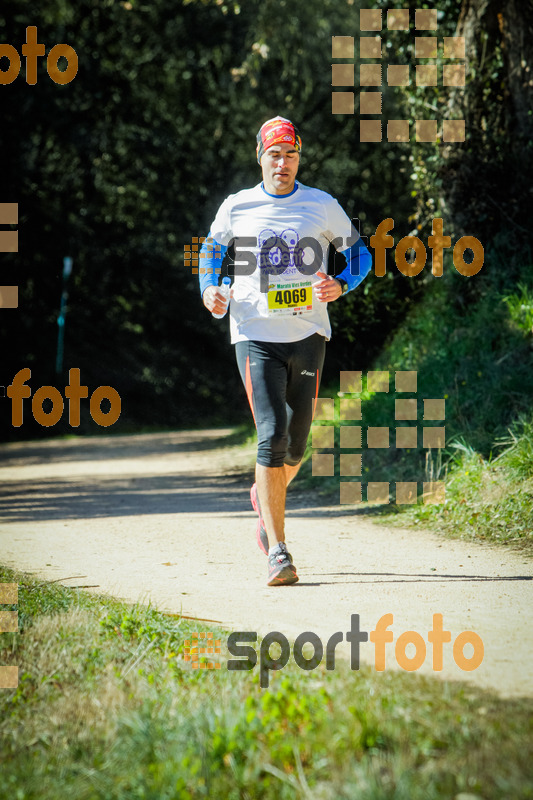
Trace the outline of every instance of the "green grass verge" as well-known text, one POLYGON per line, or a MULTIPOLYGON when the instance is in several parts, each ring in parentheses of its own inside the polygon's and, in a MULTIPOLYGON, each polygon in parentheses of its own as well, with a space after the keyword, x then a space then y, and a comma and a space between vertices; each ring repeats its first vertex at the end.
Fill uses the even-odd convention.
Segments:
MULTIPOLYGON (((365 376, 361 393, 362 421, 340 421, 338 408, 335 421, 335 446, 339 452, 339 425, 363 425, 363 438, 366 426, 389 427, 389 449, 367 449, 364 440, 362 477, 346 477, 342 480, 389 482, 391 505, 369 508, 369 512, 407 524, 421 524, 453 535, 482 540, 519 544, 530 549, 533 545, 533 264, 529 262, 519 270, 520 280, 514 283, 506 267, 505 254, 493 249, 482 272, 468 280, 452 273, 436 281, 432 277, 421 302, 411 311, 371 368, 390 372, 390 392, 368 392, 365 376), (446 484, 446 505, 423 505, 420 498, 422 481, 444 480, 446 484), (419 482, 418 506, 394 505, 396 481, 419 482), (422 426, 445 426, 447 446, 441 450, 423 450, 422 426), (394 373, 398 370, 416 370, 418 379, 417 394, 394 392, 394 373), (395 400, 418 397, 418 420, 395 422, 395 400), (418 449, 396 449, 395 426, 418 426, 418 449), (445 420, 423 421, 423 399, 445 398, 445 420)), ((334 477, 312 477, 310 463, 306 463, 298 479, 301 488, 312 488, 334 502, 339 502, 339 461, 337 457, 334 477)), ((342 397, 337 386, 321 389, 321 396, 342 397)), ((358 452, 343 448, 342 453, 358 452)))
MULTIPOLYGON (((489 461, 467 446, 458 447, 446 479, 446 503, 442 505, 413 506, 399 518, 404 522, 427 525, 453 536, 467 539, 511 544, 533 554, 533 477, 524 476, 521 468, 514 468, 513 461, 522 459, 519 450, 525 451, 532 439, 530 432, 526 432, 498 458, 489 461)), ((533 431, 533 425, 528 425, 529 431, 533 431)))
POLYGON ((506 701, 462 685, 396 672, 378 673, 368 668, 353 672, 343 663, 332 673, 319 668, 306 674, 291 662, 280 672, 272 673, 269 689, 260 689, 256 669, 252 672, 215 671, 193 670, 183 659, 183 642, 193 631, 210 630, 224 642, 225 633, 210 626, 52 584, 0 568, 0 582, 18 582, 20 632, 0 635, 1 664, 19 664, 19 688, 0 691, 0 752, 2 796, 23 800, 63 800, 65 795, 80 800, 148 800, 212 798, 227 800, 309 798, 316 800, 430 800, 434 798, 526 800, 533 797, 533 700, 506 701))

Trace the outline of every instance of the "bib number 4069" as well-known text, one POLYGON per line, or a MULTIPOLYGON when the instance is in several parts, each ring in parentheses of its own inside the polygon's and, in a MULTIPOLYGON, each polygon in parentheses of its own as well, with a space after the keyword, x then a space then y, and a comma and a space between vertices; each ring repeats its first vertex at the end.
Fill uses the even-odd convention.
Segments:
POLYGON ((295 306, 301 304, 305 304, 307 301, 307 290, 304 288, 300 289, 288 289, 277 291, 275 294, 274 300, 277 305, 284 306, 295 306))

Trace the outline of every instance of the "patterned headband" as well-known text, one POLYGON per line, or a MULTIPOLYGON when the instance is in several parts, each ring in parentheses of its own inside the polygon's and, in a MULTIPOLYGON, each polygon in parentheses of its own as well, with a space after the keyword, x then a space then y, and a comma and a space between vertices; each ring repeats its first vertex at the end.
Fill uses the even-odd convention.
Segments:
POLYGON ((288 143, 294 145, 296 150, 301 151, 302 143, 298 130, 291 121, 282 117, 275 117, 265 122, 260 129, 257 135, 257 145, 256 150, 258 163, 261 163, 261 158, 266 149, 275 144, 288 143))

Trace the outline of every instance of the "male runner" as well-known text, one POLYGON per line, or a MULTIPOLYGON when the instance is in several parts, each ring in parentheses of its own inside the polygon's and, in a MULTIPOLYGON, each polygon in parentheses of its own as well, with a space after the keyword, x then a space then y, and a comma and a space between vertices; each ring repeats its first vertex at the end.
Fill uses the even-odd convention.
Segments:
POLYGON ((202 248, 200 264, 207 269, 199 277, 203 303, 210 312, 218 314, 226 310, 226 301, 218 286, 216 268, 220 266, 229 243, 236 243, 235 276, 229 308, 231 341, 236 347, 236 358, 257 429, 258 441, 256 480, 251 490, 252 505, 258 514, 257 537, 259 546, 268 556, 268 586, 287 585, 298 581, 296 570, 286 546, 284 529, 286 488, 298 471, 304 453, 316 403, 327 341, 332 334, 326 306, 357 286, 370 271, 371 257, 347 215, 331 195, 296 181, 302 141, 297 128, 288 119, 277 117, 264 123, 257 135, 257 159, 262 168, 263 183, 229 196, 221 205, 202 248), (327 256, 330 242, 346 257, 347 266, 335 279, 327 274, 327 256))

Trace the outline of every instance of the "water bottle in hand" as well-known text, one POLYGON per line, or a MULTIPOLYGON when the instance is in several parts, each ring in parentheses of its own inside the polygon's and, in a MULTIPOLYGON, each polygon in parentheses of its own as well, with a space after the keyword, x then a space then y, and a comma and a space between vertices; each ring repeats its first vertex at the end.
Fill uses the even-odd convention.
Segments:
POLYGON ((212 316, 216 319, 222 319, 226 315, 229 305, 231 280, 228 276, 222 279, 222 283, 219 289, 224 295, 226 298, 227 303, 225 311, 221 314, 212 313, 212 316))

